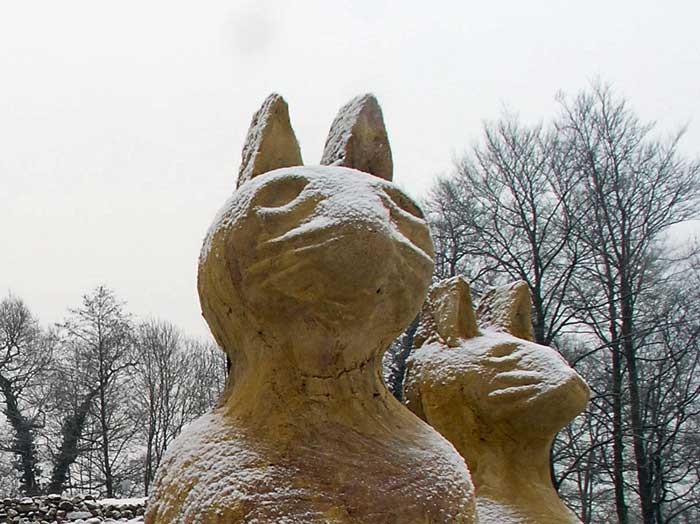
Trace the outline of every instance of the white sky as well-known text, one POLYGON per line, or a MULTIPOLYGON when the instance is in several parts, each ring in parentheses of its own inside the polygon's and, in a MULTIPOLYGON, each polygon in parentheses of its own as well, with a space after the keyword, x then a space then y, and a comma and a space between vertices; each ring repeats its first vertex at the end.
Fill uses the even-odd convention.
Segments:
POLYGON ((44 323, 62 320, 67 307, 78 305, 81 296, 102 282, 115 290, 134 314, 169 319, 193 335, 208 336, 196 293, 196 262, 203 237, 216 212, 233 190, 243 140, 252 114, 272 90, 285 96, 306 163, 318 163, 330 123, 339 107, 356 94, 373 91, 382 105, 394 155, 396 182, 418 198, 429 188, 435 175, 448 172, 453 158, 478 138, 482 121, 497 118, 504 108, 518 112, 526 122, 552 117, 557 90, 574 94, 596 77, 612 84, 644 119, 655 119, 663 132, 689 123, 683 150, 695 156, 700 142, 700 4, 694 1, 580 0, 385 2, 379 0, 267 2, 263 1, 49 1, 0 2, 0 297, 10 291, 23 298, 44 323))

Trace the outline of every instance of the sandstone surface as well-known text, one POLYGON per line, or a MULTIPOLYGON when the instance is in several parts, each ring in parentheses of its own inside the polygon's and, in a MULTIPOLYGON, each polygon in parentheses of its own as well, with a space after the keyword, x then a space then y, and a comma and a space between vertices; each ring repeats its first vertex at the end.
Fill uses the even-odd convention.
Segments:
POLYGON ((432 288, 423 309, 414 351, 408 365, 405 394, 409 408, 443 434, 463 456, 470 470, 476 491, 479 520, 482 524, 538 524, 575 523, 579 520, 560 500, 551 483, 549 471, 549 451, 556 432, 585 408, 589 395, 588 386, 555 350, 512 335, 514 331, 524 337, 532 337, 525 324, 529 324, 531 307, 528 290, 524 283, 515 283, 487 294, 476 315, 482 323, 477 325, 467 283, 460 276, 439 283, 432 288))
POLYGON ((227 352, 231 362, 229 382, 218 407, 191 425, 171 446, 161 464, 145 518, 149 524, 303 524, 458 524, 475 522, 474 491, 464 462, 451 444, 392 397, 384 385, 380 368, 383 350, 411 322, 424 299, 433 270, 433 248, 426 223, 418 206, 390 182, 349 167, 320 166, 284 168, 264 173, 251 172, 217 216, 205 240, 200 257, 198 287, 203 314, 220 346, 227 352))
MULTIPOLYGON (((531 341, 534 340, 531 316, 531 297, 526 281, 516 281, 509 285, 493 288, 487 291, 480 299, 476 312, 478 323, 485 328, 492 328, 499 331, 506 331, 516 337, 531 341)), ((468 307, 472 309, 471 302, 468 307)))
POLYGON ((381 108, 373 94, 364 94, 353 99, 341 108, 331 126, 320 164, 328 165, 352 167, 361 171, 372 174, 389 181, 393 180, 393 163, 391 150, 381 108))
POLYGON ((287 103, 280 95, 273 93, 266 98, 261 107, 253 116, 242 152, 242 160, 237 181, 238 186, 258 175, 278 168, 303 165, 299 144, 291 125, 287 103))

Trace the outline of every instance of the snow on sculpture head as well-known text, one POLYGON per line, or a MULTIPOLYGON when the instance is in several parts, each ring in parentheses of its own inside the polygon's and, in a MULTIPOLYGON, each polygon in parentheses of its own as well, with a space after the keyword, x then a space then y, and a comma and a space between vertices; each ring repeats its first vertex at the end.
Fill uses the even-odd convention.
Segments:
MULTIPOLYGON (((345 166, 342 141, 351 136, 338 133, 336 143, 328 145, 336 155, 324 155, 324 161, 334 166, 290 167, 302 163, 283 99, 273 94, 254 117, 244 154, 238 188, 220 212, 206 238, 200 258, 198 284, 203 313, 215 337, 240 371, 274 361, 313 376, 330 376, 373 359, 404 329, 416 312, 427 289, 433 265, 433 247, 422 213, 413 201, 389 181, 345 166)), ((388 152, 388 143, 377 148, 388 152)))
POLYGON ((478 447, 477 442, 497 436, 518 439, 550 439, 565 425, 585 408, 590 392, 583 380, 554 349, 532 342, 529 291, 524 281, 496 289, 484 296, 475 315, 468 285, 460 276, 434 285, 423 310, 423 319, 414 344, 417 348, 412 358, 407 386, 408 405, 453 442, 465 458, 478 447))
POLYGON ((583 380, 555 350, 532 342, 531 301, 528 286, 521 282, 495 289, 483 296, 478 309, 474 311, 468 285, 460 276, 440 282, 431 288, 414 341, 415 350, 408 364, 405 393, 408 407, 435 428, 452 443, 465 460, 473 478, 479 522, 483 524, 500 524, 508 522, 552 524, 579 521, 559 498, 551 483, 549 453, 555 433, 585 408, 590 391, 583 380))
POLYGON ((414 317, 426 294, 433 267, 433 250, 428 230, 419 208, 391 182, 390 150, 376 99, 364 95, 344 106, 331 127, 321 166, 304 167, 284 100, 272 94, 254 116, 245 147, 236 191, 217 216, 204 242, 199 261, 198 288, 203 314, 219 344, 231 358, 230 379, 217 407, 184 430, 162 460, 146 514, 147 524, 267 523, 350 524, 361 522, 408 522, 418 524, 472 524, 476 521, 473 485, 463 460, 447 441, 398 402, 385 387, 381 374, 381 353, 414 317))

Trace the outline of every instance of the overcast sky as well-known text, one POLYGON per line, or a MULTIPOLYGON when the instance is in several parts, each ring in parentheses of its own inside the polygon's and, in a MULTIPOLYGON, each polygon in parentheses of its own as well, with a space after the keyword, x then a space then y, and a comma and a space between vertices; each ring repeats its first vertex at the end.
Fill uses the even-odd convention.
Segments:
POLYGON ((250 1, 49 1, 2 2, 0 9, 0 297, 10 291, 23 298, 45 324, 62 320, 67 307, 78 305, 82 295, 101 283, 113 288, 135 315, 169 319, 193 335, 208 336, 196 293, 196 263, 202 239, 214 215, 233 190, 243 140, 252 114, 272 90, 285 96, 306 164, 318 163, 328 128, 339 107, 356 94, 374 92, 382 105, 394 155, 395 182, 420 199, 437 175, 449 172, 452 160, 478 138, 483 121, 497 118, 507 108, 528 122, 550 118, 556 110, 556 92, 577 93, 597 77, 612 84, 644 119, 656 120, 662 133, 689 124, 682 150, 694 156, 700 151, 700 4, 694 1, 588 0, 473 1, 250 1))

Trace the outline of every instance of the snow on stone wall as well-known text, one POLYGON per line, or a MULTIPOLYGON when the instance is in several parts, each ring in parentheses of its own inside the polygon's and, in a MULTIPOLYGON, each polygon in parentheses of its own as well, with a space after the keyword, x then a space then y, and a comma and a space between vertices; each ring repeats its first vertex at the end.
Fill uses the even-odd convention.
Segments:
POLYGON ((106 499, 98 500, 91 496, 66 497, 58 495, 43 497, 8 498, 0 500, 0 523, 17 524, 36 522, 47 524, 72 523, 76 524, 127 523, 131 524, 142 523, 146 498, 120 499, 106 499))

